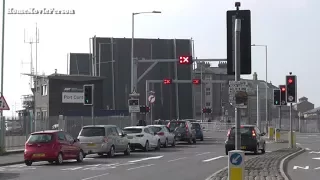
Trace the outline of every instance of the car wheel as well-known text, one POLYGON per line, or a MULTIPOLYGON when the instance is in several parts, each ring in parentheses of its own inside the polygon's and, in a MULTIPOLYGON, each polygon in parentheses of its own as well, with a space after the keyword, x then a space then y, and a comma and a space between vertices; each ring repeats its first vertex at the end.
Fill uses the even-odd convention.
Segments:
POLYGON ((164 148, 168 147, 168 138, 167 140, 166 138, 165 143, 163 146, 164 148))
POLYGON ((226 148, 225 149, 225 154, 228 155, 229 150, 226 148))
POLYGON ((254 154, 256 154, 257 156, 259 149, 259 147, 257 143, 255 150, 254 148, 254 154))
POLYGON ((131 151, 130 146, 128 143, 127 148, 124 152, 124 155, 130 155, 131 151))
POLYGON ((175 147, 176 143, 175 139, 173 139, 173 141, 171 145, 173 147, 175 147))
POLYGON ((77 158, 77 162, 83 162, 84 156, 84 154, 82 150, 80 150, 80 151, 77 158))
POLYGON ((162 141, 158 140, 157 147, 154 149, 159 150, 160 150, 161 146, 161 142, 162 141))
POLYGON ((188 140, 188 144, 192 144, 192 142, 191 138, 189 139, 188 140))
POLYGON ((62 153, 59 153, 56 161, 54 162, 58 165, 64 164, 63 163, 63 157, 62 153))
POLYGON ((25 163, 27 166, 31 166, 32 165, 32 161, 26 160, 25 163))
POLYGON ((48 160, 48 163, 53 164, 54 161, 50 160, 49 162, 48 160))
POLYGON ((195 137, 192 141, 195 145, 196 143, 196 139, 195 137))
POLYGON ((96 153, 100 156, 103 156, 105 154, 101 153, 96 153))
POLYGON ((263 149, 262 148, 261 152, 263 155, 266 151, 266 144, 264 142, 263 149))
POLYGON ((115 155, 115 150, 113 145, 112 145, 109 152, 108 153, 109 158, 110 157, 114 157, 115 155))
POLYGON ((200 141, 203 141, 204 140, 203 135, 200 139, 200 141))
POLYGON ((149 150, 149 143, 150 142, 146 141, 144 149, 145 152, 148 152, 149 150))

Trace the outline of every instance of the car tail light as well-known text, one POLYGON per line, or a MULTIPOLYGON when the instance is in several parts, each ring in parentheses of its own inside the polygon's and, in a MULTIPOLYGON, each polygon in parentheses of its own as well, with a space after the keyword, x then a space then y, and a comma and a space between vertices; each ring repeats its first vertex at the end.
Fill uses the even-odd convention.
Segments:
POLYGON ((105 143, 109 142, 108 141, 108 138, 106 137, 103 138, 105 139, 101 140, 105 143))
POLYGON ((186 126, 186 131, 188 134, 189 131, 188 124, 186 124, 185 128, 186 126))
POLYGON ((157 135, 162 136, 164 136, 164 132, 161 132, 157 133, 157 135))
POLYGON ((252 136, 255 137, 256 137, 256 135, 255 130, 252 130, 252 136))
POLYGON ((139 134, 141 135, 136 135, 136 137, 143 137, 145 135, 143 134, 139 134))

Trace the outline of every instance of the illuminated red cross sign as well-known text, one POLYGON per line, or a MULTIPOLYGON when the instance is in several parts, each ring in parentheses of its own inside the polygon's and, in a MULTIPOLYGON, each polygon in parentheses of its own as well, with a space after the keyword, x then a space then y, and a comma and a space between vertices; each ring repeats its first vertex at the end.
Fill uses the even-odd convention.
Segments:
POLYGON ((193 63, 192 56, 180 56, 179 59, 179 63, 182 64, 192 64, 193 63))

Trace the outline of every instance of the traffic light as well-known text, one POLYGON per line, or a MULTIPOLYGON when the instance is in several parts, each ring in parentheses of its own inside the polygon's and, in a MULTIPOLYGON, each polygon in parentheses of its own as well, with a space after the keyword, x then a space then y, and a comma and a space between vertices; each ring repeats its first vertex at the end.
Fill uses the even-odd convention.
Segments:
POLYGON ((208 114, 212 113, 212 110, 209 108, 203 108, 202 111, 203 114, 208 114))
POLYGON ((287 86, 286 99, 287 103, 296 103, 297 101, 297 77, 294 75, 287 75, 286 78, 286 88, 287 86))
POLYGON ((165 84, 172 84, 172 79, 164 79, 163 82, 165 84))
POLYGON ((280 89, 274 89, 273 92, 273 98, 274 96, 273 100, 273 104, 276 106, 281 106, 281 99, 280 94, 281 96, 280 89))
POLYGON ((90 106, 93 105, 93 98, 94 94, 93 96, 94 92, 93 94, 94 90, 93 85, 84 85, 83 88, 84 96, 84 100, 83 104, 86 105, 90 106))
POLYGON ((140 106, 140 113, 149 113, 150 111, 150 107, 146 106, 142 105, 144 106, 140 106))
POLYGON ((287 105, 286 98, 286 85, 279 85, 280 93, 280 97, 281 101, 280 99, 281 105, 287 105))
POLYGON ((192 56, 179 56, 179 64, 192 64, 193 62, 192 56))
POLYGON ((201 79, 194 79, 193 78, 192 83, 196 85, 201 84, 201 79))

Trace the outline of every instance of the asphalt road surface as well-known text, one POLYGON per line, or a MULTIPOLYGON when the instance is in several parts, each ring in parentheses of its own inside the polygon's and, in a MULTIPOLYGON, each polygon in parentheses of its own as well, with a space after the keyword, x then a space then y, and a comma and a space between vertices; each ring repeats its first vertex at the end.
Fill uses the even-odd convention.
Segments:
POLYGON ((320 169, 320 134, 297 134, 297 144, 306 149, 306 152, 296 157, 290 161, 289 162, 287 167, 287 171, 292 180, 316 180, 320 179, 319 177, 320 169))
MULTIPOLYGON (((14 165, 10 166, 0 167, 0 180, 13 180, 17 179, 30 180, 54 180, 58 179, 63 180, 103 180, 107 179, 116 180, 140 180, 144 179, 161 180, 165 179, 186 180, 205 179, 213 173, 227 166, 228 161, 224 149, 225 132, 211 133, 212 137, 206 137, 203 142, 197 140, 197 144, 188 145, 184 143, 179 144, 175 147, 163 148, 159 151, 143 152, 134 152, 129 156, 125 156, 121 154, 113 158, 102 157, 94 155, 88 156, 83 163, 71 162, 66 162, 62 165, 51 165, 45 162, 34 163, 33 165, 28 167, 23 164, 14 165)), ((270 144, 266 146, 268 151, 275 149, 275 144, 270 144)), ((256 157, 253 155, 249 155, 246 158, 256 157)))

